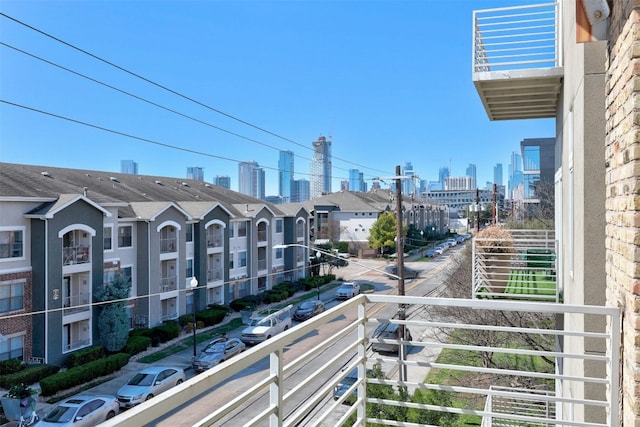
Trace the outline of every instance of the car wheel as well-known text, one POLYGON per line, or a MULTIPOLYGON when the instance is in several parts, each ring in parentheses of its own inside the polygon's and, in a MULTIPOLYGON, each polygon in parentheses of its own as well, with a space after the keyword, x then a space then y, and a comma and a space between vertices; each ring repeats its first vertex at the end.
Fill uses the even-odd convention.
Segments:
POLYGON ((289 326, 287 324, 284 329, 285 331, 288 330, 289 326))
POLYGON ((176 385, 178 385, 182 383, 184 381, 182 379, 178 379, 176 383, 176 385))
POLYGON ((108 420, 114 417, 115 416, 115 412, 113 411, 109 411, 106 417, 106 420, 108 420))
POLYGON ((153 394, 149 394, 145 399, 145 401, 147 401, 154 397, 153 394))

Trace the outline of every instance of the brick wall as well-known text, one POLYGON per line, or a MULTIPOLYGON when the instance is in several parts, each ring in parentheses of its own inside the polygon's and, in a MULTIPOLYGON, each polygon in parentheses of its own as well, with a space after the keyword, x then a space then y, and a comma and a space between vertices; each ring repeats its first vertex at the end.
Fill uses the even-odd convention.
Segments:
POLYGON ((2 317, 7 317, 0 320, 0 334, 7 336, 11 336, 17 334, 24 333, 24 346, 23 350, 24 360, 27 362, 32 355, 32 320, 30 315, 22 315, 32 311, 32 277, 31 272, 17 272, 19 273, 0 274, 0 283, 9 283, 15 281, 25 281, 24 294, 24 310, 15 312, 2 313, 2 317))
POLYGON ((607 165, 606 178, 606 246, 607 305, 620 307, 623 313, 621 361, 622 386, 622 418, 625 426, 640 426, 640 368, 639 364, 640 336, 640 230, 640 0, 617 0, 609 3, 612 7, 609 25, 609 45, 607 71, 605 160, 607 165))

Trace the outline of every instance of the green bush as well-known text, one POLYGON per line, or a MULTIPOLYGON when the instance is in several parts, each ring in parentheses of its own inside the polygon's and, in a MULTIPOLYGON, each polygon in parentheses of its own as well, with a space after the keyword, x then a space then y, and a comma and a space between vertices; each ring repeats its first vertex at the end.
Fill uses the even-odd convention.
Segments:
POLYGON ((142 328, 138 329, 135 329, 129 332, 129 336, 131 337, 136 336, 145 336, 151 338, 153 332, 151 328, 142 328))
POLYGON ((207 304, 207 309, 214 310, 220 310, 228 312, 232 311, 228 305, 220 304, 209 304, 208 306, 207 304))
POLYGON ((134 355, 146 350, 151 344, 153 340, 149 337, 143 336, 130 336, 123 350, 124 353, 128 353, 130 355, 134 355))
POLYGON ((68 356, 65 362, 65 366, 70 369, 76 366, 82 365, 95 360, 99 359, 103 357, 107 354, 106 349, 102 346, 94 346, 76 351, 68 356))
POLYGON ((53 395, 59 391, 68 389, 88 382, 98 377, 110 374, 118 370, 127 365, 130 355, 126 353, 118 353, 87 363, 47 377, 40 380, 41 394, 45 396, 53 395))
POLYGON ((41 381, 42 379, 58 372, 60 368, 58 366, 42 364, 35 365, 28 365, 23 369, 14 373, 0 376, 0 388, 9 389, 14 386, 21 383, 30 385, 41 381))
POLYGON ((230 304, 230 308, 236 311, 241 311, 248 308, 254 308, 258 305, 256 296, 249 296, 233 300, 230 304))
POLYGON ((210 326, 218 324, 222 321, 227 314, 227 311, 221 310, 204 310, 196 313, 196 317, 199 322, 203 322, 205 326, 210 326))
POLYGON ((190 324, 193 323, 193 315, 191 314, 186 314, 179 316, 178 321, 179 326, 184 328, 185 327, 190 324))
POLYGON ((162 343, 166 342, 179 336, 180 329, 177 321, 171 321, 158 326, 152 328, 152 339, 154 335, 158 337, 162 343))
POLYGON ((17 359, 9 359, 7 360, 0 361, 0 375, 4 375, 11 374, 15 373, 24 368, 21 361, 17 359))

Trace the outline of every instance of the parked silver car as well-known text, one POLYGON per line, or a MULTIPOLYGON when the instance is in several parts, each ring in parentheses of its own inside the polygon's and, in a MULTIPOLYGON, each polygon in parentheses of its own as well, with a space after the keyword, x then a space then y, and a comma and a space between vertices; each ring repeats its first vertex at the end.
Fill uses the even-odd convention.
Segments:
POLYGON ((359 284, 352 282, 343 282, 338 288, 335 295, 338 300, 342 299, 346 300, 359 294, 360 292, 360 288, 359 284))
POLYGON ((301 303, 296 310, 293 315, 294 320, 301 321, 307 320, 312 317, 325 311, 324 303, 320 300, 309 300, 301 303))
POLYGON ((201 372, 213 367, 226 360, 244 351, 246 346, 239 338, 219 338, 218 339, 211 341, 201 352, 195 360, 193 364, 194 369, 198 372, 201 372))
POLYGON ((117 399, 121 407, 132 407, 161 393, 173 387, 182 383, 185 379, 185 374, 183 368, 154 366, 142 370, 135 375, 128 383, 120 388, 117 393, 117 399))
POLYGON ((34 426, 41 427, 48 426, 63 427, 93 427, 113 417, 119 413, 119 406, 118 402, 114 396, 101 396, 77 395, 66 399, 60 403, 47 413, 47 415, 34 426))

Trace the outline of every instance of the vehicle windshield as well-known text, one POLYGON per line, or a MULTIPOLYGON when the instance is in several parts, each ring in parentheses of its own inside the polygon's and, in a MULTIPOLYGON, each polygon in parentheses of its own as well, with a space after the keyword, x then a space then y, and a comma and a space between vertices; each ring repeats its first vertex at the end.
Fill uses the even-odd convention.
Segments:
POLYGON ((251 319, 250 326, 270 326, 270 321, 267 319, 251 319))
POLYGON ((128 385, 147 386, 152 385, 153 383, 154 375, 150 374, 137 373, 128 383, 128 385))
POLYGON ((224 352, 225 348, 225 344, 223 343, 216 343, 206 347, 204 351, 206 353, 212 354, 215 353, 220 353, 224 352))
POLYGON ((63 423, 70 422, 73 418, 76 411, 76 408, 60 405, 55 408, 45 416, 44 421, 48 422, 59 423, 63 423))
POLYGON ((306 301, 308 302, 303 302, 299 307, 300 309, 305 310, 313 309, 315 305, 315 303, 310 301, 306 301))
POLYGON ((341 288, 346 289, 352 289, 353 287, 353 285, 351 284, 343 284, 341 287, 341 288))

